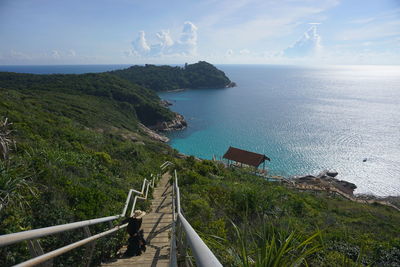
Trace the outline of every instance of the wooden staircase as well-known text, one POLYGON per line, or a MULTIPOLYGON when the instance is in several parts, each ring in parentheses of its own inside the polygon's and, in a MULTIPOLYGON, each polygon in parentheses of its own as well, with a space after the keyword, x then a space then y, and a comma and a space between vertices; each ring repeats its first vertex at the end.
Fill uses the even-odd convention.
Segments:
POLYGON ((172 186, 169 182, 171 175, 168 172, 161 177, 158 185, 154 190, 153 199, 150 212, 143 217, 142 227, 147 244, 146 252, 139 256, 125 258, 122 256, 126 249, 125 245, 118 253, 118 257, 110 261, 101 264, 101 266, 114 267, 136 266, 138 267, 153 266, 165 267, 169 266, 170 252, 170 232, 173 220, 172 209, 172 186))

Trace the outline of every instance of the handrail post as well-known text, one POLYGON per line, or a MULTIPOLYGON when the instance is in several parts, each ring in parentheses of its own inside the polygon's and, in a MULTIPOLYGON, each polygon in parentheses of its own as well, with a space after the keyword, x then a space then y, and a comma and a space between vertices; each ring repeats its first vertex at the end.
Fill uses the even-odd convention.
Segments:
POLYGON ((145 178, 142 185, 141 194, 145 193, 144 192, 147 179, 145 178))
MULTIPOLYGON (((89 267, 90 265, 94 250, 95 249, 96 241, 92 241, 85 246, 85 253, 83 259, 84 262, 83 266, 89 267)), ((92 235, 88 226, 86 226, 82 229, 84 229, 84 233, 86 238, 88 238, 92 236, 92 235)))
MULTIPOLYGON (((38 239, 33 239, 35 240, 29 240, 28 242, 28 246, 30 253, 32 257, 36 257, 40 256, 44 254, 44 252, 42 248, 38 239)), ((49 260, 40 264, 39 267, 52 267, 53 265, 53 259, 49 260)))
POLYGON ((132 188, 130 191, 129 189, 128 197, 127 197, 125 205, 122 213, 121 216, 125 216, 126 214, 127 209, 131 198, 132 192, 132 188))
POLYGON ((136 195, 134 199, 134 200, 131 211, 130 216, 131 218, 133 216, 135 209, 135 208, 137 201, 138 196, 136 195))
POLYGON ((175 200, 176 196, 175 191, 175 187, 173 183, 172 190, 172 204, 173 220, 171 230, 171 240, 170 245, 171 243, 170 254, 170 267, 177 267, 177 250, 176 245, 177 247, 176 240, 176 219, 175 200))

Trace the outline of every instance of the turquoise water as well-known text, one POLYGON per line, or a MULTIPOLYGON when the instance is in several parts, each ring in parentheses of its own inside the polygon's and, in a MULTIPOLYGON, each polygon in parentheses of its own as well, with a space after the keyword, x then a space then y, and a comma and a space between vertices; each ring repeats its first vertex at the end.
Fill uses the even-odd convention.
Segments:
POLYGON ((337 170, 339 174, 338 178, 355 183, 358 187, 355 193, 372 193, 378 195, 400 195, 400 66, 350 66, 318 68, 306 68, 274 66, 218 65, 234 81, 238 84, 236 88, 191 90, 176 92, 161 93, 160 97, 173 102, 172 109, 184 115, 188 122, 188 128, 182 131, 170 133, 171 145, 182 153, 208 159, 222 156, 229 146, 233 146, 265 154, 272 159, 267 164, 271 174, 288 176, 303 174, 316 174, 325 169, 337 170))
MULTIPOLYGON (((238 84, 236 88, 193 90, 160 94, 162 98, 168 99, 174 102, 172 109, 184 115, 190 126, 184 131, 170 133, 171 145, 183 153, 211 159, 212 155, 222 156, 230 145, 268 155, 272 159, 267 165, 271 173, 279 175, 316 174, 324 169, 336 169, 339 173, 339 178, 353 182, 358 185, 357 193, 373 193, 377 195, 400 195, 400 66, 354 66, 323 68, 307 68, 274 66, 222 65, 218 67, 224 70, 230 78, 238 84), (368 162, 361 162, 366 157, 368 162)), ((42 74, 53 73, 75 73, 100 72, 124 68, 129 65, 52 65, 48 66, 0 66, 0 71, 7 71, 42 74)))

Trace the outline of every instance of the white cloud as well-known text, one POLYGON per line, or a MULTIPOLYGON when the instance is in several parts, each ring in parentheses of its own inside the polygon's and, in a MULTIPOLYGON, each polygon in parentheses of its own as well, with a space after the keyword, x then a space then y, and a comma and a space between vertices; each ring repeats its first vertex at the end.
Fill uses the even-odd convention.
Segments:
POLYGON ((61 57, 60 53, 56 50, 52 50, 51 53, 51 57, 54 59, 60 59, 61 57))
POLYGON ((197 32, 198 28, 192 23, 188 21, 187 20, 184 24, 183 31, 182 31, 180 39, 178 43, 178 47, 177 49, 178 53, 181 53, 189 55, 196 55, 197 51, 197 32))
POLYGON ((373 17, 368 17, 370 18, 365 18, 357 19, 350 21, 350 23, 357 24, 364 24, 369 23, 375 20, 375 18, 373 17))
POLYGON ((319 54, 322 48, 320 35, 317 32, 317 27, 314 23, 303 35, 303 36, 292 45, 284 50, 283 52, 283 56, 288 57, 313 57, 319 54))
POLYGON ((60 60, 64 60, 71 63, 74 61, 70 61, 78 58, 76 53, 74 49, 64 50, 60 50, 56 49, 49 51, 45 51, 33 53, 33 52, 29 53, 18 51, 13 49, 8 52, 4 52, 0 58, 0 64, 27 64, 25 63, 33 64, 38 62, 41 64, 53 64, 57 63, 58 64, 60 60))
POLYGON ((391 20, 393 21, 378 22, 368 23, 359 27, 349 29, 343 31, 336 35, 336 39, 340 41, 354 41, 373 40, 383 38, 393 37, 400 36, 400 20, 391 20))
POLYGON ((132 42, 133 48, 133 53, 141 55, 145 55, 150 52, 150 47, 147 43, 145 36, 145 32, 140 30, 138 36, 136 40, 132 42))
POLYGON ((129 51, 124 51, 124 55, 129 56, 156 57, 165 56, 197 56, 197 37, 198 39, 197 31, 198 29, 192 22, 186 21, 183 26, 182 33, 181 31, 180 38, 176 41, 174 41, 169 31, 170 30, 163 30, 155 34, 158 39, 158 43, 154 44, 148 45, 145 35, 145 31, 140 31, 137 39, 132 42, 133 49, 129 51))
POLYGON ((76 54, 75 50, 71 49, 67 52, 67 56, 71 57, 75 57, 76 55, 76 54))
POLYGON ((4 58, 8 58, 7 57, 12 59, 19 60, 31 60, 32 58, 32 56, 18 51, 12 50, 11 51, 9 55, 5 55, 4 58))
POLYGON ((233 56, 234 52, 232 49, 228 49, 225 54, 228 58, 229 57, 233 56))
POLYGON ((165 54, 170 54, 171 52, 171 48, 174 44, 174 42, 169 32, 169 30, 164 30, 157 33, 156 32, 157 39, 158 37, 159 43, 157 44, 151 45, 150 52, 149 56, 161 56, 165 54))
POLYGON ((400 12, 400 8, 399 8, 388 11, 379 13, 372 17, 362 17, 349 21, 348 27, 334 36, 336 40, 341 41, 366 41, 377 40, 385 38, 390 38, 392 39, 400 36, 400 21, 399 16, 400 12))
POLYGON ((247 49, 243 49, 239 51, 239 54, 242 55, 246 55, 250 54, 250 51, 247 49))
POLYGON ((272 49, 279 40, 291 35, 296 29, 306 21, 315 20, 322 21, 328 17, 323 17, 323 12, 339 4, 337 0, 309 0, 305 1, 287 0, 282 0, 278 1, 272 0, 265 0, 261 1, 245 0, 239 1, 224 0, 215 2, 215 13, 209 14, 199 22, 199 26, 203 29, 202 33, 206 39, 217 47, 224 50, 228 47, 235 49, 242 47, 248 47, 254 51, 253 47, 261 43, 266 43, 269 47, 265 49, 272 49), (254 46, 251 48, 249 44, 254 46))

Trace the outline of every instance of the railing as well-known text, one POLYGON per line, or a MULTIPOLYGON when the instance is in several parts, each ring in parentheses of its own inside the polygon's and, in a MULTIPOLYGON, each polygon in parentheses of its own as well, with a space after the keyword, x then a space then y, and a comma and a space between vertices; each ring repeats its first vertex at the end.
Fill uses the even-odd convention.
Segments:
POLYGON ((184 261, 184 265, 189 266, 194 266, 187 254, 188 244, 191 249, 193 255, 197 266, 202 267, 222 267, 222 265, 185 218, 182 211, 180 203, 180 190, 178 184, 178 179, 176 170, 175 169, 173 180, 173 199, 172 203, 173 207, 173 219, 171 244, 170 265, 173 267, 178 266, 178 257, 184 261))
MULTIPOLYGON (((114 227, 108 230, 92 236, 89 229, 89 226, 100 223, 113 221, 125 216, 133 193, 135 193, 130 216, 134 214, 137 199, 146 200, 148 196, 149 187, 154 187, 156 180, 161 176, 159 174, 155 176, 151 174, 152 180, 144 179, 141 190, 130 189, 122 213, 118 215, 54 226, 4 235, 0 236, 0 247, 1 247, 28 240, 29 249, 33 258, 14 266, 32 266, 43 263, 45 265, 52 266, 52 259, 71 250, 86 244, 91 247, 85 252, 86 266, 90 266, 90 261, 94 250, 95 240, 108 235, 126 227, 127 224, 114 227), (44 253, 37 239, 46 236, 68 231, 79 228, 84 228, 86 238, 47 253, 44 253)), ((174 267, 178 266, 178 258, 184 258, 184 262, 186 266, 193 265, 187 253, 188 248, 190 247, 196 262, 196 265, 200 267, 222 267, 222 265, 184 217, 180 203, 180 193, 178 185, 178 179, 176 170, 175 169, 173 180, 173 198, 172 196, 173 219, 171 241, 170 266, 174 267)), ((162 171, 174 163, 166 161, 160 167, 162 171)))
MULTIPOLYGON (((148 196, 149 187, 154 187, 156 181, 159 177, 159 175, 154 176, 152 173, 150 180, 144 179, 141 190, 130 189, 123 209, 122 213, 118 215, 93 219, 60 225, 31 230, 10 234, 0 236, 0 247, 9 245, 23 241, 28 240, 29 249, 33 258, 29 260, 16 265, 14 266, 33 266, 42 263, 51 267, 52 263, 51 260, 55 257, 65 253, 73 249, 86 244, 91 245, 87 254, 85 251, 86 265, 89 266, 94 249, 94 241, 100 238, 108 235, 126 227, 128 224, 112 227, 112 221, 125 216, 133 193, 137 194, 134 198, 130 215, 131 217, 134 212, 137 200, 146 200, 148 196), (78 228, 84 228, 84 231, 86 238, 76 242, 52 251, 47 253, 44 253, 37 239, 46 236, 77 229, 78 228), (111 229, 92 236, 89 229, 89 226, 109 221, 111 229)), ((166 162, 160 166, 163 171, 170 163, 166 162)))

